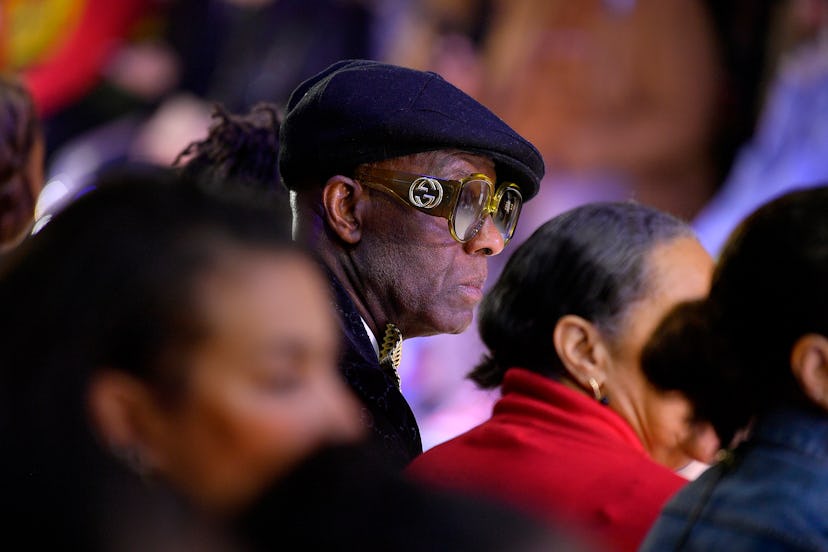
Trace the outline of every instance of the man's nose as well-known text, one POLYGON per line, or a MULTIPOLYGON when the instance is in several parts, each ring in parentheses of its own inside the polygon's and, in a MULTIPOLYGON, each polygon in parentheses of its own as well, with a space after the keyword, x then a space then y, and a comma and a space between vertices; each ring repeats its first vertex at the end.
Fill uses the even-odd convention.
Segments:
POLYGON ((476 253, 482 253, 488 256, 500 254, 505 246, 505 241, 499 230, 496 227, 491 216, 487 216, 483 224, 477 234, 470 240, 463 245, 467 253, 471 254, 476 253))

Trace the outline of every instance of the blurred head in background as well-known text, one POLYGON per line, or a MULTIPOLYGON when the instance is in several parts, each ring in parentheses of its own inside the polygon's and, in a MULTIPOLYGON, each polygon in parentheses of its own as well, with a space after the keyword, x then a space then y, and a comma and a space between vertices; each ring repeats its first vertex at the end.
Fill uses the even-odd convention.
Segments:
POLYGON ((696 418, 711 422, 723 445, 728 446, 740 430, 745 429, 750 423, 779 408, 792 407, 820 412, 823 417, 828 409, 828 260, 828 186, 811 190, 791 192, 757 210, 738 227, 727 243, 715 272, 709 299, 680 305, 660 325, 646 349, 643 360, 647 375, 660 388, 680 391, 691 400, 696 418))
POLYGON ((44 144, 42 135, 31 97, 22 84, 11 78, 0 75, 0 254, 8 251, 20 243, 28 234, 32 227, 37 199, 43 184, 44 144))
POLYGON ((821 550, 828 547, 828 526, 826 522, 826 459, 828 452, 828 236, 828 187, 788 193, 760 207, 743 221, 728 240, 714 274, 708 298, 678 305, 659 326, 643 352, 642 362, 646 375, 661 389, 681 393, 690 400, 694 419, 710 423, 727 451, 718 463, 675 495, 662 511, 640 550, 707 550, 712 542, 727 543, 727 548, 744 550, 801 549, 821 550))
POLYGON ((276 216, 283 221, 285 235, 289 235, 291 218, 287 191, 281 184, 278 170, 279 132, 280 120, 276 105, 260 102, 244 114, 230 113, 219 105, 214 106, 213 119, 206 138, 189 144, 178 156, 174 163, 185 177, 211 181, 216 186, 222 188, 224 193, 255 195, 258 199, 267 201, 276 212, 276 216))

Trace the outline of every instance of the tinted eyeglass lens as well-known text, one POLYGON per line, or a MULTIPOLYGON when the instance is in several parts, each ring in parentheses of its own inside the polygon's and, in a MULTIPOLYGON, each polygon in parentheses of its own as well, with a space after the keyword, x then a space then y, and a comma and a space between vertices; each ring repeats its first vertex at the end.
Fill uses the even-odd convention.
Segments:
POLYGON ((453 220, 455 233, 460 240, 464 242, 472 239, 479 230, 485 220, 484 213, 491 192, 489 183, 482 180, 472 180, 465 183, 461 191, 455 208, 453 220))
POLYGON ((522 204, 522 199, 520 195, 516 190, 507 188, 501 197, 495 212, 492 216, 494 224, 506 241, 511 238, 516 227, 520 213, 522 204))

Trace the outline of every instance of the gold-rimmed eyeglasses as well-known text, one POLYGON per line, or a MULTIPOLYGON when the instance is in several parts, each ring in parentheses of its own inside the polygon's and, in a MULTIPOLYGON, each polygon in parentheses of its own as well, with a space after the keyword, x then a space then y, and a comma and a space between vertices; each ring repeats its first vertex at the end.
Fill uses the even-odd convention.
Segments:
POLYGON ((486 217, 491 216, 494 224, 506 244, 513 236, 522 206, 522 198, 518 185, 505 182, 496 187, 490 178, 482 174, 473 174, 460 180, 443 179, 430 176, 374 168, 362 167, 356 171, 354 178, 363 185, 386 193, 424 213, 447 219, 451 234, 459 243, 466 243, 475 237, 485 223, 486 217))

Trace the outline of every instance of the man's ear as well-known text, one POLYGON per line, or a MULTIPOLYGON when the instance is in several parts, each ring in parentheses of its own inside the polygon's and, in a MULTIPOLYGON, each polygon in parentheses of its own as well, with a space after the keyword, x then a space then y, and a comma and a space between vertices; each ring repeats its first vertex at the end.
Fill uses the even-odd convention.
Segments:
POLYGON ((805 395, 813 402, 828 412, 828 338, 818 334, 807 334, 797 340, 792 349, 790 362, 792 371, 805 395))
POLYGON ((158 433, 158 406, 148 387, 136 378, 119 370, 105 369, 94 376, 90 384, 87 401, 89 413, 94 430, 104 445, 116 456, 129 456, 131 460, 139 458, 143 469, 153 469, 157 467, 160 459, 156 445, 158 433))
POLYGON ((336 175, 327 180, 322 192, 322 202, 326 222, 333 232, 347 244, 356 244, 361 240, 362 223, 366 202, 361 201, 364 197, 364 189, 359 182, 341 175, 336 175))
POLYGON ((566 315, 559 319, 553 332, 553 340, 556 351, 564 367, 572 379, 581 387, 592 394, 593 390, 591 379, 600 387, 605 383, 606 377, 605 363, 607 358, 606 348, 599 332, 592 323, 576 315, 566 315))

